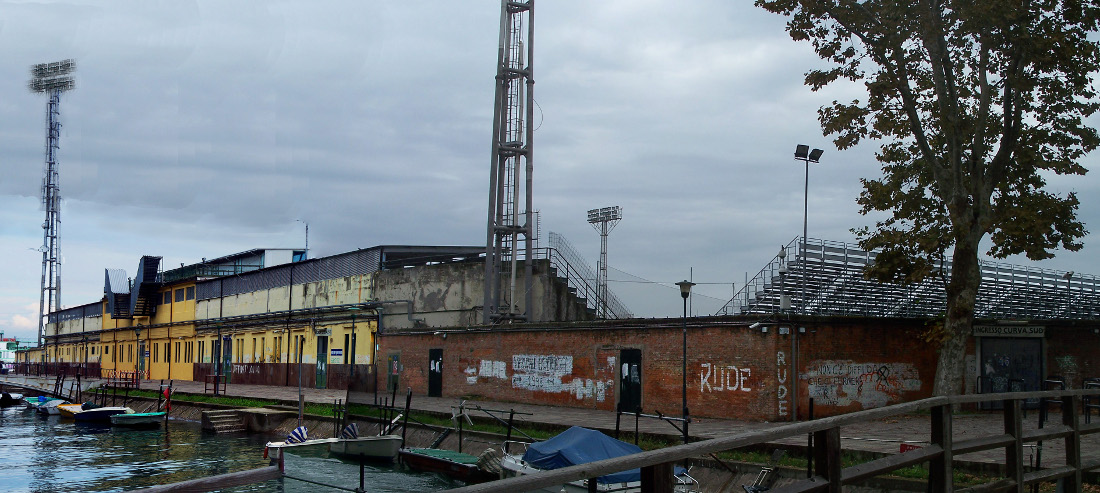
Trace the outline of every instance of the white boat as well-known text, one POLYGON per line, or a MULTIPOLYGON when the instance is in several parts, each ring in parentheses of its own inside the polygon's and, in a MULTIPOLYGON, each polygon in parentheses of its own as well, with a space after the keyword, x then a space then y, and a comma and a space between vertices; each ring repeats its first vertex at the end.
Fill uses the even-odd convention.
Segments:
POLYGON ((393 461, 400 449, 402 442, 401 436, 395 435, 382 435, 378 436, 351 438, 339 438, 329 444, 329 451, 334 454, 350 458, 356 458, 361 457, 367 460, 380 461, 393 461))
MULTIPOLYGON (((506 448, 500 462, 503 477, 516 477, 581 464, 643 452, 636 446, 610 437, 598 431, 575 426, 548 440, 531 444, 521 442, 527 449, 521 454, 512 453, 506 448)), ((641 491, 640 469, 633 469, 610 474, 596 478, 596 492, 635 493, 641 491)), ((699 483, 680 467, 675 474, 674 491, 681 492, 697 491, 699 483)), ((551 493, 585 493, 591 491, 584 479, 539 490, 551 493)))
POLYGON ((286 441, 272 442, 268 442, 265 447, 264 457, 274 461, 280 460, 284 451, 299 455, 315 456, 328 454, 329 446, 339 440, 338 438, 323 438, 321 439, 313 439, 300 442, 290 442, 286 441))
POLYGON ((35 408, 38 413, 46 415, 59 415, 60 413, 59 405, 70 404, 66 401, 61 399, 52 399, 36 406, 35 408))

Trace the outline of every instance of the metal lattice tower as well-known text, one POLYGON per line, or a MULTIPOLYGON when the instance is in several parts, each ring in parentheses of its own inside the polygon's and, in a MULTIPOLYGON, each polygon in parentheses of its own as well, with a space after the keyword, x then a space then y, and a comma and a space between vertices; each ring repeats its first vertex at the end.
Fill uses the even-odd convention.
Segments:
POLYGON ((598 269, 597 292, 597 304, 599 316, 606 319, 608 315, 607 301, 609 292, 608 287, 607 239, 609 234, 622 218, 620 206, 588 210, 588 222, 601 234, 601 251, 598 269))
POLYGON ((34 65, 31 70, 32 78, 27 86, 32 92, 48 94, 45 172, 41 193, 42 205, 46 215, 43 225, 43 244, 40 249, 42 256, 41 290, 38 335, 38 346, 42 345, 44 328, 49 314, 61 308, 60 253, 58 226, 60 222, 60 207, 59 176, 57 158, 61 125, 59 117, 59 108, 61 93, 74 88, 74 80, 71 74, 75 69, 75 63, 71 58, 62 61, 34 65))
POLYGON ((533 271, 532 243, 533 239, 532 200, 533 72, 532 64, 533 46, 533 16, 534 0, 520 1, 502 0, 500 34, 494 105, 493 131, 485 264, 484 323, 526 321, 532 305, 533 271), (518 279, 519 244, 523 245, 524 270, 521 288, 518 279), (522 307, 518 304, 517 290, 522 290, 524 301, 522 307), (507 286, 504 279, 507 274, 507 286))

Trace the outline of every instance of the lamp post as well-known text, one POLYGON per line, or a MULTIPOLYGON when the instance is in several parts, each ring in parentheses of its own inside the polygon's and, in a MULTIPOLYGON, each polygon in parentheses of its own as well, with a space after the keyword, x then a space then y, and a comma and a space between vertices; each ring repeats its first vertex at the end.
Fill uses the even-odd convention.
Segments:
POLYGON ((686 320, 688 315, 687 310, 687 301, 690 295, 691 287, 696 284, 686 280, 676 283, 679 287, 683 302, 683 318, 682 333, 683 337, 682 348, 682 406, 683 428, 683 438, 685 445, 688 441, 689 412, 687 404, 686 385, 686 377, 687 339, 686 320))
POLYGON ((808 145, 798 144, 795 153, 795 159, 803 161, 805 165, 804 208, 804 224, 801 249, 801 307, 804 315, 807 311, 806 284, 807 283, 806 264, 807 248, 806 250, 807 232, 808 204, 808 180, 809 162, 818 163, 824 150, 814 148, 811 152, 808 145))

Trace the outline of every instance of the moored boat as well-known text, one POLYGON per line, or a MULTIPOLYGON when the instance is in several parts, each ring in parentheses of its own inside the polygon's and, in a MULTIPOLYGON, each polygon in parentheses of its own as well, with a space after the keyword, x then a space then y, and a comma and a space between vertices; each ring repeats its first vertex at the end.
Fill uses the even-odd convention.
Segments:
POLYGON ((472 455, 448 450, 424 448, 414 448, 410 449, 402 449, 399 453, 400 461, 416 471, 433 472, 470 484, 481 483, 499 479, 499 472, 490 472, 479 467, 479 458, 472 455))
POLYGON ((115 414, 110 416, 111 425, 141 428, 154 428, 159 427, 166 417, 166 412, 153 412, 151 413, 129 413, 115 414))
POLYGON ((329 451, 334 454, 350 458, 360 458, 376 461, 393 461, 399 452, 402 442, 401 436, 395 435, 382 435, 377 436, 350 438, 338 438, 329 444, 329 451))
POLYGON ((86 408, 79 412, 74 414, 74 418, 79 422, 110 423, 111 417, 120 414, 130 414, 135 413, 133 409, 126 407, 95 407, 90 409, 86 408))
MULTIPOLYGON (((575 426, 545 441, 527 444, 527 449, 522 455, 505 452, 500 464, 504 478, 539 473, 545 471, 640 453, 641 449, 635 445, 615 439, 595 430, 575 426)), ((636 468, 597 477, 595 491, 630 493, 641 492, 641 470, 636 468)), ((674 491, 694 491, 699 483, 681 469, 675 472, 674 491)), ((591 491, 585 480, 568 483, 538 491, 579 493, 591 491)))
POLYGON ((56 415, 60 414, 60 410, 59 406, 69 404, 68 401, 60 399, 51 399, 34 407, 38 413, 45 415, 56 415))
POLYGON ((73 403, 71 404, 67 403, 65 404, 60 404, 56 406, 56 409, 61 416, 67 418, 71 418, 75 419, 75 415, 83 411, 81 404, 73 403))
POLYGON ((14 406, 22 403, 23 399, 23 395, 14 393, 3 392, 0 396, 0 407, 5 407, 14 406))

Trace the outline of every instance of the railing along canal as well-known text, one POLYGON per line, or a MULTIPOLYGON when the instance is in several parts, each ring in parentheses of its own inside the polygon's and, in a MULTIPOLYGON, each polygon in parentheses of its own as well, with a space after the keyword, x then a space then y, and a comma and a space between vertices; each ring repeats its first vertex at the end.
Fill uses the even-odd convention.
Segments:
POLYGON ((814 435, 814 466, 813 477, 775 488, 772 492, 841 492, 844 486, 857 484, 873 477, 918 464, 928 463, 928 492, 955 492, 953 482, 953 456, 1003 448, 1006 477, 993 482, 961 490, 969 492, 1004 491, 1024 492, 1027 485, 1062 479, 1063 492, 1082 491, 1082 472, 1100 467, 1100 459, 1082 460, 1081 436, 1100 432, 1100 423, 1081 424, 1082 398, 1100 396, 1100 390, 1069 390, 938 397, 732 436, 712 439, 503 480, 455 489, 451 493, 506 493, 534 490, 641 467, 642 492, 672 492, 673 465, 694 457, 762 444, 791 437, 814 435), (898 415, 925 411, 930 412, 929 446, 844 468, 841 464, 840 428, 898 415), (1003 402, 1003 430, 974 438, 957 441, 953 439, 951 407, 986 402, 1003 402), (1043 469, 1029 471, 1025 464, 1024 443, 1063 439, 1065 446, 1065 464, 1043 469), (1024 432, 1021 404, 1028 399, 1046 399, 1061 407, 1062 423, 1024 432))

